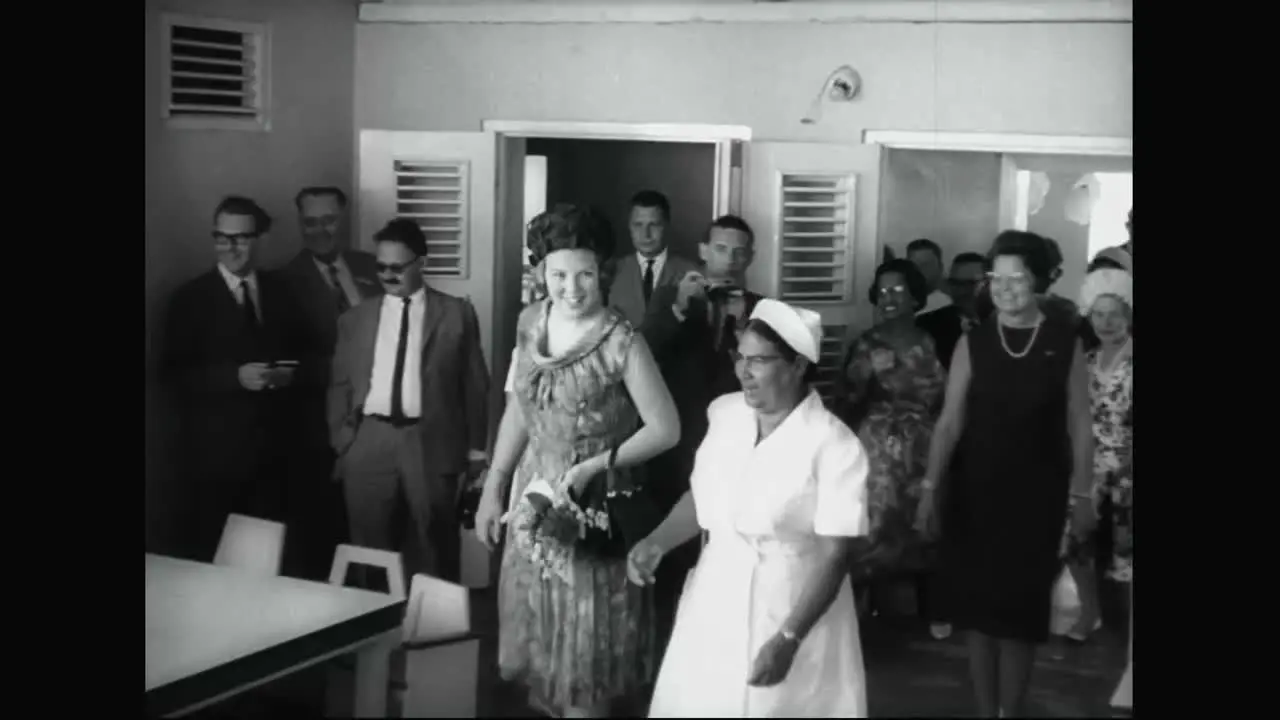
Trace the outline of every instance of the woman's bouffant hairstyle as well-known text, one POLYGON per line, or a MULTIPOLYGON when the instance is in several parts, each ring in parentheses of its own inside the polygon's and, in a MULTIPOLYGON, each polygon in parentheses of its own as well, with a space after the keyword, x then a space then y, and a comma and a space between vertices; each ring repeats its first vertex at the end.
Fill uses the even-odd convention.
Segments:
POLYGON ((537 268, 550 253, 562 250, 588 250, 594 253, 599 264, 601 288, 607 288, 612 276, 612 259, 616 246, 612 226, 606 217, 592 208, 568 203, 559 203, 553 209, 539 214, 527 225, 527 242, 530 264, 537 268))
POLYGON ((1000 256, 1019 256, 1033 277, 1035 291, 1041 293, 1045 291, 1052 280, 1052 274, 1056 266, 1054 259, 1054 251, 1044 237, 1030 232, 1014 230, 1007 230, 1000 233, 995 239, 987 257, 987 268, 994 267, 994 260, 1000 256))
POLYGON ((874 280, 868 290, 868 298, 872 305, 877 305, 879 280, 881 276, 890 273, 897 273, 903 276, 909 294, 916 304, 917 309, 922 308, 927 304, 929 291, 927 282, 922 273, 914 263, 905 259, 891 259, 881 264, 876 270, 874 280))

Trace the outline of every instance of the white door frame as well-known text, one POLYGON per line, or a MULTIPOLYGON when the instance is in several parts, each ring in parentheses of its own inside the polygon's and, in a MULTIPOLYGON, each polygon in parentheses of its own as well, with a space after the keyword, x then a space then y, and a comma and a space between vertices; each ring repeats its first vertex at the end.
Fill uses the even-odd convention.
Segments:
POLYGON ((715 181, 713 215, 708 222, 721 215, 736 211, 740 206, 740 186, 733 182, 733 142, 751 141, 752 131, 748 126, 697 124, 581 122, 565 121, 529 121, 485 120, 482 124, 483 131, 507 137, 666 142, 711 143, 715 145, 715 181))
POLYGON ((987 152, 1026 154, 1133 156, 1133 138, 1090 136, 1065 136, 999 133, 947 132, 887 130, 865 130, 863 141, 867 144, 879 144, 892 149, 987 152))

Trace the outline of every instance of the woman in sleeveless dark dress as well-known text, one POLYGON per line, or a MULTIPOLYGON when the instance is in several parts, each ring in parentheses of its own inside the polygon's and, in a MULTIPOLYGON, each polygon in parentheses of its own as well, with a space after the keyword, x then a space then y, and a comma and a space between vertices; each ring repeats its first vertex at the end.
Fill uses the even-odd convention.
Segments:
MULTIPOLYGON (((1092 483, 1092 434, 1086 365, 1075 326, 1044 315, 1034 292, 1053 267, 1045 240, 1029 232, 1007 231, 997 237, 990 254, 990 286, 996 314, 959 341, 952 362, 944 409, 934 433, 918 520, 932 532, 940 532, 940 579, 947 611, 954 625, 969 630, 969 661, 980 714, 986 717, 1021 716, 1036 644, 1048 639, 1052 587, 1061 566, 1062 521, 1072 495, 1088 498, 1092 483), (958 461, 948 477, 941 477, 958 449, 958 461)), ((1096 520, 1091 502, 1083 502, 1074 511, 1075 532, 1086 532, 1096 520)))

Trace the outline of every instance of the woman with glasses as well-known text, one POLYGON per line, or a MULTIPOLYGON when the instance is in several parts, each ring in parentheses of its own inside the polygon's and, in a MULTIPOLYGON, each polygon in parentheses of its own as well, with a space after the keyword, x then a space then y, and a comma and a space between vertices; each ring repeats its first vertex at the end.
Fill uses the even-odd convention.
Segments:
MULTIPOLYGON (((1093 438, 1087 367, 1075 326, 1043 313, 1035 292, 1052 270, 1051 252, 1044 238, 1024 231, 1005 231, 997 237, 989 254, 991 263, 990 288, 996 314, 959 341, 952 361, 943 411, 934 431, 920 507, 920 525, 940 535, 940 574, 949 618, 956 627, 968 630, 969 664, 980 714, 985 717, 1022 716, 1036 645, 1048 639, 1052 588, 1061 566, 1059 552, 1069 496, 1092 498, 1093 438)), ((1075 533, 1084 534, 1096 520, 1091 501, 1073 505, 1075 533)))
POLYGON ((917 506, 927 465, 930 440, 942 404, 946 376, 932 337, 918 325, 916 311, 924 306, 928 293, 926 280, 913 262, 894 259, 879 266, 869 297, 875 308, 876 325, 852 342, 836 382, 837 414, 856 432, 867 451, 870 467, 867 502, 871 548, 859 561, 855 579, 867 582, 868 597, 877 607, 886 604, 889 592, 905 574, 913 580, 919 601, 924 601, 924 584, 919 574, 926 568, 924 545, 915 526, 917 506))
POLYGON ((698 450, 689 490, 657 529, 631 550, 628 573, 635 582, 648 584, 663 555, 706 529, 710 535, 682 595, 672 636, 658 678, 648 717, 866 717, 866 684, 853 596, 846 578, 851 545, 866 532, 865 490, 868 459, 853 432, 831 413, 810 384, 821 348, 822 326, 818 314, 766 298, 759 301, 738 343, 735 366, 743 391, 721 396, 708 407, 709 432, 698 450))

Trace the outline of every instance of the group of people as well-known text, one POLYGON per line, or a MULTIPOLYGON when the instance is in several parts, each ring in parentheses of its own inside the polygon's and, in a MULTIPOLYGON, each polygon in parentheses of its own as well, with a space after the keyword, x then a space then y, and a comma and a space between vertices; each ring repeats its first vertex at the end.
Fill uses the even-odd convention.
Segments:
POLYGON ((411 570, 456 580, 461 488, 480 484, 474 531, 485 545, 500 552, 498 665, 504 678, 527 687, 531 704, 556 718, 648 714, 652 717, 866 716, 867 693, 859 633, 858 591, 905 571, 930 588, 930 619, 971 630, 970 657, 979 709, 987 716, 1019 714, 1036 645, 1048 632, 1051 588, 1065 561, 1080 574, 1099 556, 1098 513, 1107 521, 1110 577, 1132 581, 1132 246, 1108 255, 1129 266, 1091 271, 1073 321, 1043 310, 1056 267, 1051 242, 1032 233, 1001 232, 987 256, 962 255, 952 264, 949 293, 941 293, 941 251, 927 240, 878 268, 870 295, 877 323, 850 343, 834 403, 826 404, 813 387, 824 334, 818 313, 757 294, 746 286, 756 236, 741 217, 720 216, 698 241, 696 262, 668 249, 669 202, 655 191, 637 193, 628 212, 632 252, 615 257, 619 244, 608 219, 589 208, 562 204, 535 217, 526 230, 537 294, 520 315, 497 436, 488 438, 488 377, 471 304, 424 286, 425 238, 413 221, 393 220, 374 236, 375 256, 340 248, 347 198, 336 188, 308 188, 296 198, 304 250, 281 271, 257 270, 253 246, 270 228, 270 216, 248 198, 227 198, 213 213, 217 267, 178 291, 171 314, 168 367, 187 400, 186 451, 199 492, 192 535, 207 545, 227 511, 293 520, 309 546, 332 547, 334 529, 322 488, 338 487, 352 543, 395 550, 408 542, 421 552, 411 570))
POLYGON ((427 287, 422 279, 427 240, 416 222, 392 220, 374 236, 375 255, 346 248, 347 196, 336 187, 306 187, 294 200, 303 242, 300 253, 279 270, 259 268, 262 241, 272 229, 273 217, 252 199, 235 196, 222 200, 212 213, 212 243, 217 265, 175 291, 168 316, 164 370, 174 389, 181 416, 179 455, 192 502, 185 510, 185 553, 202 558, 212 557, 228 513, 240 513, 287 523, 282 573, 311 579, 326 579, 336 544, 346 541, 380 550, 408 547, 407 569, 457 581, 460 574, 460 533, 455 503, 461 487, 487 466, 489 378, 481 350, 478 318, 470 303, 427 287))

